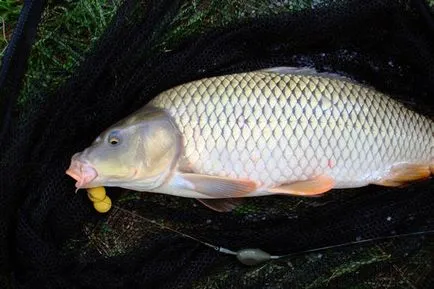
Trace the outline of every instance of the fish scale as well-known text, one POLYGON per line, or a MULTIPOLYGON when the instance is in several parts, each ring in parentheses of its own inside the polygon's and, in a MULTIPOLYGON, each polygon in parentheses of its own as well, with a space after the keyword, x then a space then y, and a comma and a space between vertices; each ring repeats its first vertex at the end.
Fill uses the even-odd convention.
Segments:
POLYGON ((324 173, 334 179, 336 188, 362 186, 376 181, 396 164, 404 163, 432 165, 434 125, 432 121, 412 111, 385 95, 371 88, 346 79, 323 75, 286 74, 262 71, 256 71, 212 77, 183 84, 163 92, 151 101, 149 105, 165 109, 172 116, 184 139, 184 163, 178 168, 182 171, 186 167, 198 174, 251 179, 260 184, 258 191, 282 184, 310 179, 324 173))

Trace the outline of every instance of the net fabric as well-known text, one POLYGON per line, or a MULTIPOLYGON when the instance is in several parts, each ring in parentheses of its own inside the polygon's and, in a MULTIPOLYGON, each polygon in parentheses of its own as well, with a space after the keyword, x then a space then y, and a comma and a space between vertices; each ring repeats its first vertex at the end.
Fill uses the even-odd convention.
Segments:
POLYGON ((338 190, 321 198, 307 199, 280 197, 265 197, 250 199, 233 213, 217 214, 191 200, 159 195, 142 194, 113 188, 107 189, 116 206, 106 215, 98 215, 83 192, 74 193, 73 181, 63 174, 72 154, 88 145, 103 129, 145 104, 158 93, 175 85, 203 77, 274 66, 313 66, 320 70, 342 73, 394 96, 421 113, 432 117, 434 86, 431 80, 434 76, 433 34, 411 1, 325 1, 311 8, 308 0, 305 9, 285 14, 272 7, 268 14, 257 16, 246 14, 239 20, 219 26, 205 22, 191 34, 181 36, 172 31, 189 24, 179 15, 192 3, 177 1, 125 1, 109 26, 77 70, 58 91, 49 95, 34 95, 23 112, 19 114, 2 143, 0 185, 1 234, 9 242, 2 244, 2 278, 5 288, 138 288, 347 288, 358 285, 370 288, 432 288, 434 276, 432 260, 433 236, 409 237, 286 257, 257 267, 243 267, 236 259, 146 221, 141 216, 157 221, 211 243, 235 250, 256 247, 278 255, 380 236, 434 229, 433 202, 433 181, 429 180, 401 189, 370 187, 351 190, 338 190))

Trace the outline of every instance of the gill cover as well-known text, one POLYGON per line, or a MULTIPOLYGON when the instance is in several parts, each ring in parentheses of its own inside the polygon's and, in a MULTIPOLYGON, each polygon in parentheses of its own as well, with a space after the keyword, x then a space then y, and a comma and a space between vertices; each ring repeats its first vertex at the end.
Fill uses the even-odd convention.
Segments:
POLYGON ((113 126, 118 128, 135 127, 133 131, 137 134, 134 138, 134 143, 127 149, 135 150, 133 163, 134 162, 136 169, 133 179, 125 182, 122 186, 123 187, 140 191, 152 189, 160 186, 167 181, 174 169, 181 153, 182 145, 182 138, 178 128, 169 115, 163 110, 148 105, 113 126))
POLYGON ((182 138, 178 128, 169 115, 163 110, 152 107, 146 107, 141 111, 139 111, 137 116, 133 117, 135 118, 142 119, 141 115, 143 114, 143 122, 145 125, 143 138, 144 158, 145 159, 143 171, 140 175, 146 178, 154 178, 162 175, 163 173, 166 177, 174 169, 181 153, 182 147, 182 138))

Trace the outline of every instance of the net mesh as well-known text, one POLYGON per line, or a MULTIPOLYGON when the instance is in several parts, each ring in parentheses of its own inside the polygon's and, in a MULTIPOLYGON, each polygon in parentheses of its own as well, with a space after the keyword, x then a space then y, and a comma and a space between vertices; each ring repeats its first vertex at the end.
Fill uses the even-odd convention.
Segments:
POLYGON ((189 199, 106 188, 114 206, 107 214, 97 214, 83 191, 75 193, 74 182, 64 174, 72 154, 88 146, 102 130, 145 104, 161 91, 182 83, 203 77, 275 66, 312 66, 321 71, 337 72, 377 88, 422 114, 432 117, 434 104, 434 41, 431 15, 424 1, 263 1, 245 0, 235 4, 223 1, 122 1, 103 32, 79 62, 73 73, 60 76, 61 81, 47 89, 28 77, 13 119, 0 146, 1 158, 0 190, 1 280, 3 288, 434 288, 433 235, 416 233, 434 230, 434 181, 428 180, 402 188, 368 187, 334 191, 320 198, 310 199, 278 196, 251 198, 231 213, 216 213, 189 199), (274 255, 286 256, 252 267, 241 265, 234 256, 223 254, 197 240, 230 249, 260 248, 274 255), (382 235, 399 237, 378 240, 382 235), (194 240, 182 234, 194 236, 194 240))

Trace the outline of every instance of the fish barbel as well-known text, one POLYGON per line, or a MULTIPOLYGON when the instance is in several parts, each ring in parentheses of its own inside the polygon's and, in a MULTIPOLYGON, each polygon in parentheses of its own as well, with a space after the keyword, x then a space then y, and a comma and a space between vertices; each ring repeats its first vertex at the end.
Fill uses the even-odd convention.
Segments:
POLYGON ((307 69, 284 68, 260 70, 206 78, 179 85, 161 93, 145 106, 104 131, 91 146, 73 156, 67 174, 77 180, 76 188, 104 186, 115 186, 134 190, 161 193, 197 199, 209 207, 219 211, 228 211, 234 208, 237 198, 281 194, 307 196, 319 195, 335 188, 354 188, 368 185, 397 186, 413 181, 430 177, 434 170, 434 124, 432 120, 408 109, 388 96, 372 88, 343 77, 307 69))

